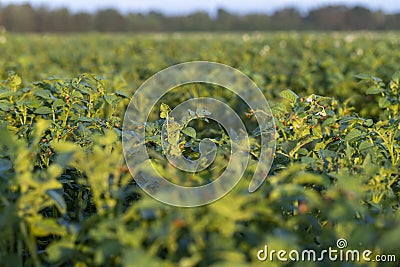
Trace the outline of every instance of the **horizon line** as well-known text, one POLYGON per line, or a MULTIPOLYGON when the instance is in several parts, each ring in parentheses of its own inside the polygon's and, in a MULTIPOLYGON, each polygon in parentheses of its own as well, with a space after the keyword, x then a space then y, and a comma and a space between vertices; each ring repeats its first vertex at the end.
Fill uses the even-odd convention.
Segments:
POLYGON ((31 3, 27 1, 22 3, 6 3, 0 2, 0 9, 12 5, 17 6, 30 5, 32 8, 37 9, 44 8, 50 11, 64 9, 73 14, 85 13, 94 14, 100 11, 108 10, 112 9, 117 11, 121 14, 148 14, 153 12, 161 14, 167 17, 172 16, 183 16, 198 13, 205 13, 212 17, 216 16, 218 11, 222 10, 234 15, 244 16, 257 14, 260 15, 273 15, 274 13, 288 9, 293 9, 299 12, 302 16, 306 15, 315 10, 330 7, 345 7, 350 9, 358 7, 367 9, 372 12, 382 12, 389 15, 394 14, 400 14, 400 8, 391 10, 390 12, 381 8, 374 8, 364 3, 356 3, 352 4, 344 3, 324 3, 316 6, 308 7, 301 7, 291 4, 275 8, 269 11, 251 10, 251 9, 240 11, 234 8, 229 8, 222 6, 217 6, 211 9, 203 8, 198 8, 196 7, 191 10, 171 11, 153 7, 149 8, 131 8, 125 11, 120 9, 124 8, 111 5, 106 5, 97 7, 90 10, 87 8, 75 8, 64 4, 52 6, 41 3, 31 3))

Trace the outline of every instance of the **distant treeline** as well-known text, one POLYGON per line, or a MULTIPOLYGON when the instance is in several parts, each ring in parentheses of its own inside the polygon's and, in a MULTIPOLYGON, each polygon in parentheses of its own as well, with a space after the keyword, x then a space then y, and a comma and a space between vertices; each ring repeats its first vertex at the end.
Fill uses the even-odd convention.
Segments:
POLYGON ((255 14, 239 15, 230 13, 222 9, 218 10, 216 16, 211 17, 207 12, 198 12, 187 15, 173 16, 167 16, 158 12, 122 14, 114 9, 108 9, 100 10, 94 13, 73 13, 66 9, 50 9, 43 7, 35 8, 28 4, 17 5, 0 6, 0 25, 4 26, 8 31, 19 32, 85 32, 89 31, 110 32, 188 31, 219 31, 280 30, 400 30, 400 13, 394 14, 386 14, 381 11, 373 11, 361 6, 352 7, 342 6, 327 6, 312 10, 303 16, 296 8, 287 8, 277 11, 272 14, 255 14))

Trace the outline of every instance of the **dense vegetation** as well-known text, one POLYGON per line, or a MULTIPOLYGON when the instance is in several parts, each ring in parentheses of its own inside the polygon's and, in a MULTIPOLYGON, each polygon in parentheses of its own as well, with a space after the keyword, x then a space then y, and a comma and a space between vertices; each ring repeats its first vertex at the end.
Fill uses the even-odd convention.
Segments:
POLYGON ((119 11, 115 9, 102 9, 92 13, 84 12, 72 12, 66 8, 50 9, 43 6, 39 7, 34 7, 29 4, 17 5, 13 4, 0 6, 0 24, 10 31, 17 32, 91 32, 95 31, 102 32, 149 32, 198 31, 258 31, 295 30, 328 30, 332 31, 355 30, 400 30, 400 13, 393 11, 387 14, 381 10, 374 11, 362 6, 329 5, 316 8, 305 14, 294 8, 284 8, 271 14, 263 13, 261 9, 258 13, 242 14, 236 14, 221 8, 217 10, 215 15, 211 15, 204 11, 200 11, 189 14, 175 15, 167 15, 157 11, 153 11, 142 13, 125 10, 119 11))
MULTIPOLYGON (((334 246, 339 238, 346 238, 349 249, 371 250, 375 254, 394 254, 400 259, 398 237, 400 233, 400 143, 399 110, 400 104, 399 35, 370 33, 321 34, 263 33, 213 35, 209 34, 99 35, 1 35, 0 90, 0 266, 245 266, 263 264, 282 266, 279 262, 257 262, 257 251, 267 245, 275 249, 314 249, 318 251, 334 246), (277 136, 277 152, 267 181, 253 195, 247 192, 248 183, 253 171, 250 164, 241 182, 227 196, 212 204, 197 208, 176 208, 155 201, 138 188, 125 165, 121 144, 122 117, 131 95, 142 82, 160 70, 173 64, 194 60, 207 60, 221 62, 239 69, 255 81, 268 99, 275 117, 277 136)), ((172 107, 193 96, 216 96, 232 106, 244 121, 253 119, 252 113, 234 97, 219 88, 194 85, 173 92, 160 101, 172 107)), ((153 128, 148 144, 154 158, 163 159, 157 139, 160 132, 153 128)), ((205 129, 204 122, 198 124, 190 146, 181 147, 186 153, 196 152, 196 138, 204 137, 205 129)), ((346 262, 347 266, 381 266, 378 262, 346 262)), ((287 266, 321 266, 321 262, 297 262, 287 266)), ((344 266, 345 262, 327 262, 323 266, 344 266)), ((155 107, 154 123, 165 118, 158 118, 159 107, 155 107)), ((257 159, 257 145, 250 160, 253 164, 257 159)))

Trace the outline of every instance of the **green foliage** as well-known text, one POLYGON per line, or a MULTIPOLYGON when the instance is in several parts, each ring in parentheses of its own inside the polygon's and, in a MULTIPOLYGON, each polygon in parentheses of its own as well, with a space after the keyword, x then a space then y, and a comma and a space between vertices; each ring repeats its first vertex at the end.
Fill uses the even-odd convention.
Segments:
POLYGON ((359 75, 355 77, 360 78, 363 82, 370 83, 371 85, 366 92, 368 94, 374 95, 379 94, 381 95, 378 99, 378 104, 380 108, 385 109, 384 115, 390 118, 394 118, 398 115, 399 111, 400 103, 400 94, 399 90, 400 80, 399 82, 400 75, 400 70, 393 74, 390 82, 386 86, 380 78, 375 77, 367 75, 359 75))
MULTIPOLYGON (((134 85, 126 82, 121 76, 109 78, 85 73, 74 78, 39 78, 39 69, 50 74, 52 69, 38 62, 30 73, 22 66, 16 67, 20 72, 6 72, 0 84, 0 266, 241 266, 258 265, 256 254, 265 244, 276 249, 323 249, 334 246, 338 238, 348 239, 350 249, 369 249, 377 253, 398 253, 400 185, 399 175, 400 161, 399 73, 379 78, 368 75, 355 75, 375 67, 384 75, 396 65, 388 58, 388 65, 377 68, 377 59, 367 57, 357 70, 343 71, 356 66, 357 59, 346 56, 353 53, 353 44, 337 39, 347 45, 338 53, 347 58, 344 63, 323 57, 331 47, 316 35, 298 35, 297 49, 292 39, 286 39, 292 53, 303 51, 308 61, 301 62, 278 51, 272 52, 269 59, 258 59, 257 64, 247 65, 259 51, 256 47, 263 37, 237 50, 229 37, 227 43, 228 49, 217 53, 215 60, 221 58, 227 61, 242 57, 242 69, 258 82, 269 99, 275 118, 277 137, 277 150, 268 179, 260 189, 250 195, 247 190, 259 156, 258 131, 253 129, 254 113, 234 99, 221 95, 231 107, 235 107, 249 128, 251 149, 250 163, 241 182, 224 198, 209 205, 193 209, 171 207, 153 200, 139 189, 125 165, 121 144, 121 128, 124 112, 134 85), (269 74, 264 67, 279 58, 283 61, 269 74), (317 52, 309 53, 304 46, 317 47, 317 52), (299 69, 284 69, 292 61, 299 69), (272 90, 275 86, 292 90, 272 90)), ((218 148, 216 162, 196 176, 177 172, 172 181, 184 185, 199 185, 209 181, 223 171, 229 155, 230 140, 226 133, 207 119, 208 110, 188 110, 185 117, 178 121, 171 117, 171 109, 190 96, 209 96, 209 92, 194 87, 155 108, 158 118, 140 127, 145 127, 147 148, 153 164, 161 172, 171 173, 172 166, 165 164, 165 156, 162 152, 162 124, 172 125, 168 132, 168 144, 189 159, 199 158, 199 142, 208 136, 218 148), (198 127, 190 122, 199 121, 198 127)), ((165 66, 163 59, 169 53, 175 53, 176 40, 161 39, 162 44, 169 44, 165 54, 154 56, 155 62, 133 66, 121 56, 111 62, 128 65, 117 71, 138 82, 165 66)), ((152 39, 141 37, 133 47, 145 54, 149 45, 156 45, 152 39)), ((94 60, 105 60, 102 65, 90 65, 99 75, 109 71, 108 54, 94 60)), ((59 49, 66 67, 64 76, 72 76, 72 68, 78 66, 59 49)), ((84 61, 91 57, 83 44, 89 40, 83 37, 81 53, 84 61)), ((33 48, 44 45, 32 36, 33 48)), ((371 45, 377 52, 390 46, 390 40, 379 49, 371 45)), ((54 73, 60 73, 59 65, 54 64, 54 73)), ((327 266, 338 266, 333 263, 323 262, 327 266)), ((365 42, 358 40, 357 45, 363 46, 365 42)), ((133 62, 141 62, 137 55, 133 62)), ((19 60, 6 63, 10 66, 19 60)), ((18 64, 23 64, 23 54, 18 64)), ((117 40, 126 40, 118 35, 117 40)), ((128 49, 126 44, 119 49, 128 49)), ((196 43, 189 38, 190 45, 196 43)))

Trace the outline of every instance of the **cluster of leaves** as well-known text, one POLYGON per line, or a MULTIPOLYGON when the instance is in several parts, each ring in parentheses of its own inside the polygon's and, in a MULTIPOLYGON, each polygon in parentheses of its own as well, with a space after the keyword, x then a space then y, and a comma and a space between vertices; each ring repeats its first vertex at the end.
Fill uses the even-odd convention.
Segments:
POLYGON ((371 119, 362 118, 355 113, 351 114, 351 108, 345 105, 338 105, 337 101, 330 98, 312 95, 307 98, 301 98, 289 89, 284 91, 280 94, 286 99, 286 103, 282 103, 274 108, 277 120, 278 132, 282 142, 279 143, 275 168, 285 167, 289 164, 301 163, 306 170, 323 175, 335 181, 341 176, 352 175, 363 179, 368 193, 364 201, 368 204, 380 210, 392 206, 396 211, 398 207, 396 203, 400 191, 399 184, 400 150, 399 142, 400 138, 399 113, 400 99, 398 95, 398 88, 400 72, 396 72, 393 76, 391 81, 386 85, 378 78, 361 74, 358 77, 371 83, 376 87, 370 87, 365 93, 380 93, 379 106, 385 110, 382 120, 375 122, 371 119))
POLYGON ((203 108, 198 108, 194 110, 187 109, 185 116, 178 121, 168 113, 172 110, 167 104, 162 103, 160 107, 160 119, 153 122, 147 122, 145 127, 146 133, 146 143, 150 157, 155 164, 163 166, 164 168, 158 168, 159 172, 164 174, 166 178, 177 184, 188 186, 197 186, 209 183, 220 176, 225 169, 228 162, 231 145, 229 137, 222 127, 214 123, 212 126, 212 121, 207 118, 211 113, 203 108), (199 160, 201 155, 200 150, 200 142, 206 137, 218 147, 216 157, 211 165, 203 171, 199 171, 195 173, 185 172, 178 169, 172 171, 171 168, 165 168, 168 164, 166 160, 162 155, 168 154, 170 158, 182 156, 190 160, 199 160), (206 127, 199 131, 188 125, 196 119, 204 123, 206 127), (164 137, 162 131, 164 123, 166 126, 166 133, 164 137))

